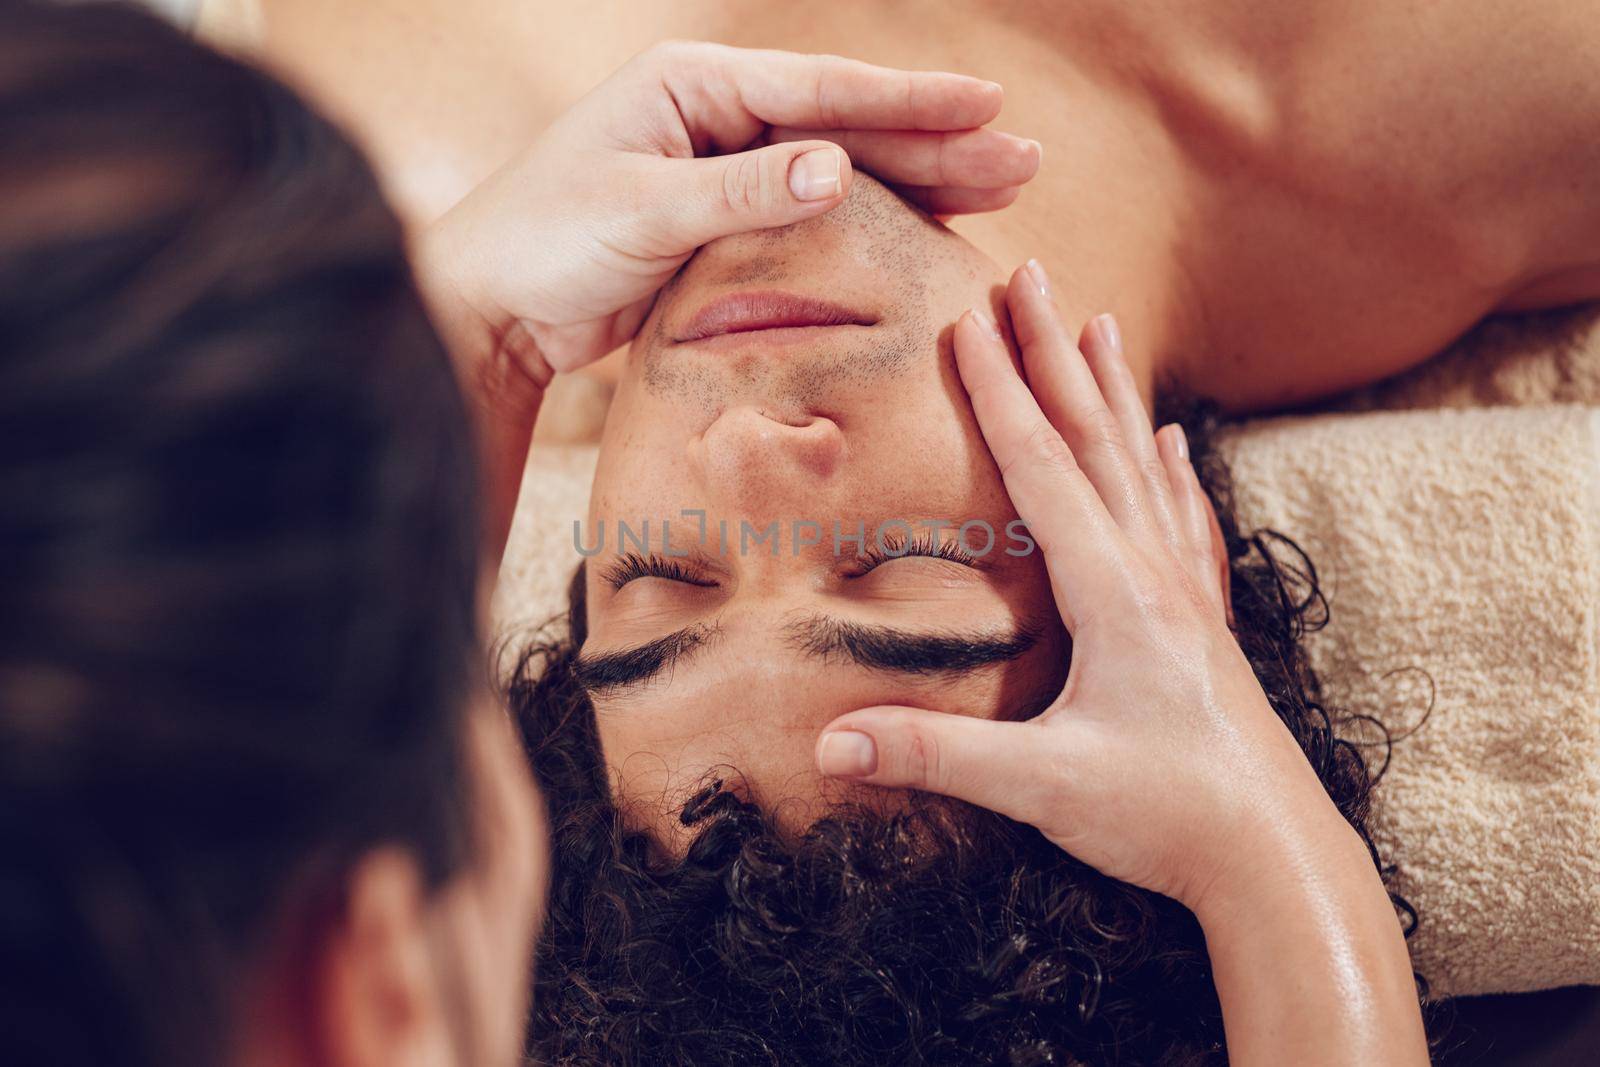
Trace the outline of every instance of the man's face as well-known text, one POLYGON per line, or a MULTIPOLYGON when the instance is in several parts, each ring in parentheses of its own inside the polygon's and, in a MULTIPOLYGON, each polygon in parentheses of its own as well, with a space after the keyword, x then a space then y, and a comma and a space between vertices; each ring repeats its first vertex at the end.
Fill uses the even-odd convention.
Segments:
POLYGON ((811 751, 824 724, 857 707, 895 702, 988 717, 1018 714, 1053 696, 1064 671, 1063 641, 1040 556, 1020 529, 957 377, 949 338, 954 321, 970 306, 996 310, 1004 276, 995 263, 873 182, 858 176, 846 206, 798 226, 718 240, 702 249, 663 293, 635 343, 608 420, 582 545, 600 551, 587 560, 588 637, 580 670, 593 695, 602 748, 633 816, 668 832, 673 801, 717 769, 734 769, 756 800, 791 827, 821 815, 811 751))

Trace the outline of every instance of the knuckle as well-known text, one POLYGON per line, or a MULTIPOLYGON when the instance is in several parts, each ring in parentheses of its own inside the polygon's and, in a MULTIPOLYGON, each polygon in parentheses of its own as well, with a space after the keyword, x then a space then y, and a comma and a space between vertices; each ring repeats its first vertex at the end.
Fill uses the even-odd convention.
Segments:
POLYGON ((759 211, 766 203, 768 182, 761 161, 761 153, 747 153, 733 159, 723 170, 722 197, 725 207, 734 212, 742 214, 759 211))
POLYGON ((1071 451, 1059 433, 1045 421, 1041 420, 1030 429, 1014 462, 1020 461, 1039 467, 1048 472, 1065 474, 1076 471, 1076 462, 1071 451))
POLYGON ((1141 474, 1146 483, 1153 489, 1168 489, 1169 485, 1166 467, 1158 456, 1151 455, 1143 458, 1140 463, 1141 474))
POLYGON ((1107 407, 1102 404, 1095 404, 1084 409, 1075 421, 1080 429, 1087 447, 1099 451, 1116 453, 1121 451, 1124 446, 1120 425, 1107 407))
POLYGON ((905 750, 903 770, 905 780, 914 787, 942 793, 948 786, 946 779, 947 772, 937 738, 921 730, 916 730, 910 736, 905 750))
POLYGON ((952 139, 948 137, 940 137, 937 143, 932 180, 932 184, 941 186, 951 184, 952 176, 956 174, 958 168, 952 158, 953 148, 952 139))
POLYGON ((838 101, 833 88, 845 62, 840 56, 821 54, 814 57, 814 79, 815 91, 814 106, 824 129, 834 129, 841 125, 838 119, 838 101))
POLYGON ((913 128, 920 128, 924 125, 923 104, 918 89, 918 80, 912 72, 906 72, 902 80, 902 90, 906 112, 910 116, 913 128))

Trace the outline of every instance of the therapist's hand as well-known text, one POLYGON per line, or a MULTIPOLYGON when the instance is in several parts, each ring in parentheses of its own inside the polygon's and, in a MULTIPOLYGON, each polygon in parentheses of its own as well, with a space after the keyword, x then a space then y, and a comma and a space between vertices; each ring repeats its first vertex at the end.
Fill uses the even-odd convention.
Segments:
POLYGON ((656 46, 637 57, 573 106, 529 148, 451 210, 422 240, 422 268, 459 299, 447 331, 470 346, 491 346, 540 383, 552 372, 572 370, 630 340, 649 311, 656 292, 699 246, 720 236, 807 220, 842 204, 852 179, 852 159, 932 212, 943 214, 991 210, 1009 203, 1039 167, 1038 143, 982 128, 1001 110, 1001 86, 962 75, 898 71, 835 57, 678 42, 656 46))
POLYGON ((956 796, 1032 825, 1066 851, 1112 877, 1173 897, 1194 911, 1204 932, 1222 1007, 1231 1061, 1238 1064, 1426 1063, 1427 1052, 1401 928, 1364 842, 1339 813, 1294 738, 1271 706, 1227 623, 1210 509, 1176 426, 1155 437, 1109 318, 1095 320, 1075 346, 1048 297, 1043 272, 1031 266, 1013 276, 1007 299, 1027 378, 1020 376, 1003 341, 980 312, 962 317, 954 337, 959 372, 1012 501, 1044 555, 1058 611, 1073 640, 1065 688, 1050 708, 1029 722, 1003 722, 914 708, 863 708, 832 721, 817 742, 817 763, 824 774, 956 796))
POLYGON ((1014 505, 1043 554, 1059 613, 1073 641, 1065 689, 1047 711, 1025 723, 889 707, 859 711, 832 722, 817 746, 822 770, 849 770, 838 731, 859 731, 875 743, 876 765, 861 780, 955 795, 1037 827, 1059 846, 1102 872, 1195 905, 1255 842, 1302 836, 1308 826, 1354 840, 1294 738, 1271 707, 1227 623, 1210 508, 1176 425, 1155 436, 1109 320, 1095 320, 1075 345, 1030 267, 1013 277, 1007 297, 1027 381, 981 312, 964 315, 953 335, 958 366, 975 414, 1014 505))
POLYGON ((1002 93, 997 84, 953 74, 901 72, 835 57, 739 49, 710 44, 670 43, 647 50, 574 105, 530 146, 416 239, 412 257, 420 287, 454 357, 474 411, 485 467, 486 541, 497 555, 507 536, 538 404, 553 373, 576 369, 631 339, 648 313, 658 290, 699 246, 718 237, 810 219, 843 203, 852 179, 852 158, 929 210, 941 214, 991 210, 1009 203, 1039 167, 1038 143, 982 128, 999 114, 1002 93))

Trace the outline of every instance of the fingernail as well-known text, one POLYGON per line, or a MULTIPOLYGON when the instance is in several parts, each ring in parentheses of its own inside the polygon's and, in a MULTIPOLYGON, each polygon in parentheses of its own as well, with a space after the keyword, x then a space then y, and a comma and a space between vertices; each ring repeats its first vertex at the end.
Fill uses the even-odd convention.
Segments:
POLYGON ((1169 427, 1173 446, 1179 458, 1187 463, 1190 457, 1189 448, 1185 432, 1180 424, 1172 423, 1169 427))
POLYGON ((981 309, 973 308, 970 313, 975 321, 979 324, 992 339, 998 342, 1002 339, 997 326, 992 318, 981 309))
POLYGON ((1029 259, 1025 265, 1026 269, 1041 295, 1047 298, 1051 297, 1051 288, 1048 277, 1044 269, 1037 259, 1029 259))
POLYGON ((841 729, 826 734, 822 737, 818 750, 818 767, 824 775, 838 777, 858 777, 870 775, 877 769, 877 755, 875 743, 870 736, 856 731, 841 729))
POLYGON ((1111 313, 1105 313, 1095 317, 1094 324, 1103 344, 1117 353, 1121 354, 1123 350, 1122 339, 1117 321, 1111 313))
POLYGON ((809 202, 833 198, 841 192, 841 165, 840 150, 835 147, 811 150, 795 158, 791 163, 788 176, 791 192, 798 201, 809 202))

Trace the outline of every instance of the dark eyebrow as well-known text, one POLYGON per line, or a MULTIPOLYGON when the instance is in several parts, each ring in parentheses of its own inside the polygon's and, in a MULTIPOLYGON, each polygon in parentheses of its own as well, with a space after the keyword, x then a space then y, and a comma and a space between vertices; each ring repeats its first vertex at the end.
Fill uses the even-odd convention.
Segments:
POLYGON ((843 657, 864 668, 914 674, 962 673, 1015 660, 1036 644, 1037 635, 1029 629, 975 631, 914 631, 848 622, 821 616, 800 620, 787 628, 791 640, 807 654, 823 658, 843 657))
MULTIPOLYGON (((919 675, 959 674, 1016 660, 1037 643, 1037 634, 1028 629, 1009 630, 924 632, 847 622, 823 616, 815 616, 792 623, 786 630, 792 643, 805 654, 821 659, 844 658, 863 668, 919 675)), ((671 670, 687 654, 709 643, 720 631, 704 624, 685 628, 637 647, 589 656, 579 655, 574 668, 575 678, 593 695, 607 690, 639 686, 671 670)))
POLYGON ((710 642, 719 631, 715 627, 702 624, 681 629, 637 647, 590 656, 579 655, 574 666, 574 676, 591 694, 619 687, 639 685, 669 671, 684 655, 710 642))

